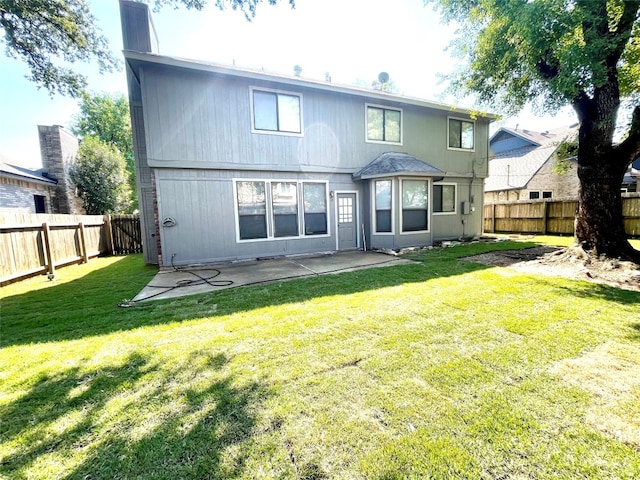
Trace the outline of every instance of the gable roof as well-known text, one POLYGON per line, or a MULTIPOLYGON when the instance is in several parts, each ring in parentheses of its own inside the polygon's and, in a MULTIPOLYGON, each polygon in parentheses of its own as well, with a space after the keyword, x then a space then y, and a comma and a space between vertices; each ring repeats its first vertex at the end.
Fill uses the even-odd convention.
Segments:
POLYGON ((42 169, 34 170, 10 164, 0 161, 0 175, 7 177, 11 177, 31 181, 53 185, 57 184, 56 180, 46 177, 42 169))
POLYGON ((430 177, 444 175, 443 171, 433 166, 406 153, 396 152, 386 152, 377 157, 367 165, 352 175, 354 180, 361 180, 382 177, 405 175, 422 176, 430 177))
MULTIPOLYGON (((494 158, 489 161, 489 174, 485 181, 485 192, 519 189, 525 188, 529 181, 552 156, 561 142, 576 135, 578 129, 573 126, 558 129, 543 133, 516 130, 502 128, 501 130, 513 134, 517 134, 521 138, 526 134, 529 145, 497 153, 494 158)), ((492 139, 497 136, 493 134, 492 139)))
POLYGON ((134 73, 138 76, 139 68, 144 65, 155 65, 211 73, 228 76, 239 77, 257 80, 276 82, 283 84, 333 92, 363 97, 370 99, 392 101, 408 105, 414 105, 457 114, 465 114, 473 117, 484 118, 490 122, 498 119, 497 115, 472 109, 466 109, 443 103, 349 85, 345 85, 295 76, 272 73, 260 70, 220 64, 198 60, 135 51, 125 50, 123 54, 134 73))

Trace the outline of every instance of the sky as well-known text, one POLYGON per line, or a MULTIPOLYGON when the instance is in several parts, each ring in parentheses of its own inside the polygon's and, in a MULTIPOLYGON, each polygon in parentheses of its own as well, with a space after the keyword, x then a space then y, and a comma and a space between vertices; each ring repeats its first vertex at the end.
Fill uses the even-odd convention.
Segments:
MULTIPOLYGON (((296 0, 296 8, 292 9, 286 0, 276 5, 260 4, 255 18, 249 23, 241 12, 228 9, 221 11, 211 4, 200 12, 166 7, 152 15, 161 54, 251 68, 262 68, 267 72, 293 74, 294 65, 302 66, 302 77, 321 80, 329 73, 333 83, 348 85, 375 80, 380 72, 387 72, 401 94, 468 107, 474 106, 472 98, 461 99, 444 94, 445 86, 440 80, 441 76, 454 70, 460 62, 446 49, 456 32, 456 26, 441 25, 439 14, 420 0, 296 0)), ((23 62, 6 57, 3 47, 0 59, 0 153, 10 163, 35 168, 42 166, 36 125, 70 125, 79 109, 77 100, 57 95, 53 97, 24 77, 30 73, 23 62)), ((99 27, 109 41, 111 50, 122 66, 119 72, 101 75, 96 64, 76 64, 74 68, 88 76, 88 90, 97 93, 126 93, 118 0, 88 0, 99 27)), ((575 123, 575 116, 569 108, 554 116, 538 117, 529 111, 501 121, 494 126, 507 126, 542 131, 575 123)))

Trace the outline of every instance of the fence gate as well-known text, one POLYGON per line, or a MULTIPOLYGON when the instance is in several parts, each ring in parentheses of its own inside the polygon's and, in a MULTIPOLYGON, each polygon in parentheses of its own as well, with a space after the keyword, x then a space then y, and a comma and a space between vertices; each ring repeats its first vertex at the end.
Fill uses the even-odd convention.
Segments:
POLYGON ((140 221, 139 215, 114 215, 110 217, 111 232, 113 244, 113 255, 123 255, 135 253, 142 253, 142 239, 140 221))

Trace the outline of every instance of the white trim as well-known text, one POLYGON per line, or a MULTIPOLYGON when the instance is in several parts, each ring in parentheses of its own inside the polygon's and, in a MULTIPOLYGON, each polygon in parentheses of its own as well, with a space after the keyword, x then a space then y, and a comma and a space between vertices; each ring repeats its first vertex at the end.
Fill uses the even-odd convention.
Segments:
POLYGON ((451 116, 447 116, 447 129, 446 140, 447 150, 453 151, 466 152, 475 152, 476 140, 476 121, 469 118, 463 118, 451 116), (449 141, 450 131, 449 133, 450 120, 457 120, 463 122, 472 123, 473 127, 473 148, 470 149, 453 147, 449 146, 449 141))
POLYGON ((354 190, 334 190, 334 210, 335 232, 336 232, 335 237, 336 246, 335 250, 339 252, 339 248, 338 211, 338 194, 355 194, 355 201, 354 210, 356 229, 356 249, 359 248, 361 241, 360 234, 359 207, 359 200, 358 191, 354 190))
POLYGON ((285 136, 304 137, 303 94, 299 92, 294 92, 276 89, 259 87, 255 86, 249 86, 250 95, 250 115, 251 133, 260 134, 285 136), (256 129, 255 126, 254 103, 254 91, 263 92, 267 92, 276 94, 280 94, 298 97, 300 111, 299 115, 300 125, 300 132, 294 132, 275 130, 270 130, 256 129))
POLYGON ((237 244, 260 242, 266 242, 288 240, 295 240, 321 238, 326 238, 331 236, 329 185, 328 180, 293 179, 269 178, 271 179, 259 178, 233 178, 233 199, 235 230, 235 239, 237 244), (237 200, 237 182, 261 182, 265 184, 266 229, 268 238, 244 239, 240 239, 240 233, 238 207, 237 200), (274 237, 274 221, 272 201, 271 184, 276 182, 293 183, 297 184, 297 200, 298 236, 274 237), (304 183, 317 183, 325 185, 325 197, 327 229, 327 234, 309 235, 305 235, 303 189, 304 183))
POLYGON ((371 195, 370 193, 371 227, 372 225, 371 235, 391 236, 395 235, 395 222, 396 214, 395 210, 396 202, 394 194, 396 189, 394 179, 393 177, 387 177, 385 178, 375 178, 370 180, 370 187, 371 195), (376 199, 376 194, 375 183, 379 181, 389 181, 391 184, 391 232, 377 232, 376 199))
POLYGON ((432 201, 430 203, 431 205, 432 215, 435 216, 456 215, 458 212, 458 184, 453 182, 432 182, 431 193, 431 197, 432 201), (437 186, 449 186, 447 185, 454 186, 454 210, 445 212, 436 212, 433 208, 433 197, 434 199, 433 189, 437 186))
POLYGON ((364 116, 365 114, 365 142, 368 143, 390 145, 397 145, 402 146, 403 144, 404 116, 403 113, 403 109, 399 107, 394 107, 386 105, 375 104, 369 103, 365 103, 364 116), (370 107, 386 110, 398 111, 400 114, 400 141, 396 142, 379 140, 370 140, 368 137, 368 108, 370 107))
POLYGON ((399 235, 410 235, 430 233, 431 232, 432 216, 432 201, 430 197, 427 200, 427 229, 425 230, 403 232, 403 217, 402 213, 403 209, 402 199, 403 191, 403 181, 408 180, 426 181, 428 183, 427 188, 428 194, 431 195, 431 186, 433 182, 431 178, 417 177, 399 177, 398 200, 399 226, 400 228, 399 235))

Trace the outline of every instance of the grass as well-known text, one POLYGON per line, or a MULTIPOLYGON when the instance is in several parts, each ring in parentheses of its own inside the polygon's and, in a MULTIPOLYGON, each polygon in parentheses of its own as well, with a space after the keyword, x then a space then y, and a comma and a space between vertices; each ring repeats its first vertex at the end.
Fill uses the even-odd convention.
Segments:
POLYGON ((17 479, 84 478, 212 479, 253 478, 311 479, 480 478, 602 478, 631 479, 640 477, 640 346, 639 293, 553 277, 538 277, 468 262, 463 257, 491 250, 518 248, 564 241, 537 237, 522 241, 466 245, 414 255, 417 263, 248 287, 122 308, 116 304, 135 295, 155 272, 137 256, 97 259, 88 264, 60 269, 53 283, 39 277, 2 288, 0 366, 0 475, 17 479))

